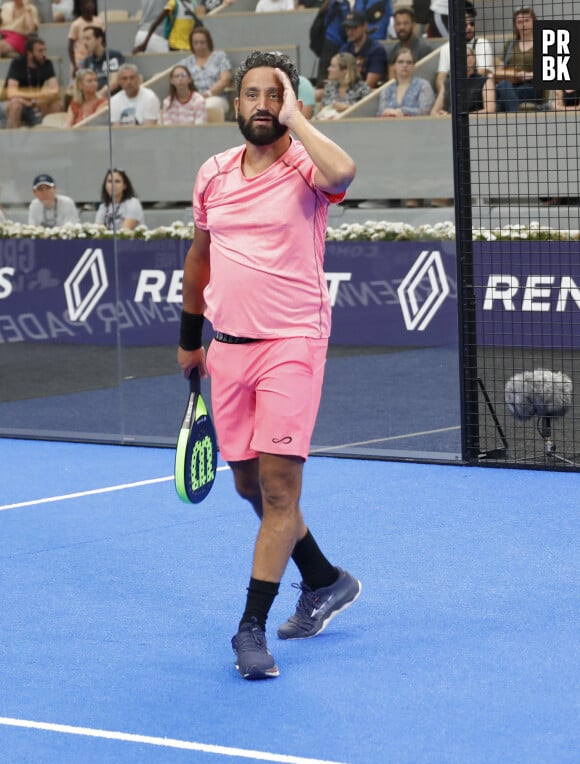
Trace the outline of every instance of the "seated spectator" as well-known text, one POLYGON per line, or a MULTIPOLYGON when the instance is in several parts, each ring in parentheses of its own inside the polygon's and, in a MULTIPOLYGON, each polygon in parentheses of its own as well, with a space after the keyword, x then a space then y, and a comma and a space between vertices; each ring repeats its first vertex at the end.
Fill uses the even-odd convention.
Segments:
POLYGON ((178 63, 187 67, 191 74, 196 88, 204 97, 208 108, 219 107, 226 115, 229 109, 229 101, 226 90, 230 85, 232 80, 232 67, 226 52, 219 50, 215 50, 212 37, 208 29, 204 27, 199 27, 192 32, 190 43, 192 54, 178 63))
POLYGON ((101 202, 97 211, 95 222, 104 225, 110 230, 124 230, 129 231, 133 230, 139 225, 144 225, 143 209, 140 202, 136 195, 131 182, 124 170, 116 168, 107 172, 102 185, 101 194, 101 202))
POLYGON ((46 43, 39 38, 31 37, 26 41, 25 54, 11 62, 6 79, 6 127, 17 128, 23 125, 31 127, 41 123, 46 114, 63 111, 59 85, 52 62, 46 59, 46 43))
POLYGON ((52 176, 48 174, 40 174, 33 179, 33 193, 36 198, 30 202, 28 214, 28 224, 50 228, 67 224, 79 223, 79 215, 74 201, 69 197, 57 193, 55 182, 52 176))
POLYGON ((82 40, 88 52, 88 57, 82 62, 82 68, 94 71, 98 79, 98 96, 104 98, 117 93, 120 89, 118 82, 118 72, 125 59, 122 53, 113 49, 107 49, 105 32, 100 26, 86 26, 82 33, 82 40))
POLYGON ((554 93, 554 97, 551 106, 552 110, 559 111, 580 111, 580 90, 556 90, 554 93))
POLYGON ((303 75, 299 75, 299 85, 298 98, 303 104, 302 113, 309 121, 313 117, 316 104, 315 93, 314 87, 308 78, 303 75))
MULTIPOLYGON (((467 62, 467 78, 460 78, 458 84, 463 108, 470 113, 488 114, 496 112, 496 101, 495 84, 493 76, 488 74, 483 75, 478 72, 477 67, 476 54, 468 44, 466 52, 467 62)), ((451 112, 450 93, 450 79, 448 75, 444 84, 436 99, 431 111, 431 116, 442 116, 447 115, 451 112)))
POLYGON ((385 49, 382 44, 373 39, 369 35, 367 20, 363 13, 357 11, 346 14, 344 25, 347 42, 340 47, 340 52, 346 52, 352 54, 356 61, 362 80, 372 89, 376 88, 385 78, 387 70, 387 57, 385 49))
POLYGON ((166 4, 151 25, 143 42, 133 49, 134 54, 144 52, 148 45, 150 39, 160 25, 164 24, 164 34, 167 38, 170 51, 189 51, 190 38, 192 31, 201 24, 197 15, 200 8, 199 4, 190 0, 167 0, 166 4))
POLYGON ((79 7, 80 13, 71 24, 68 35, 68 50, 71 67, 71 75, 73 78, 78 68, 83 68, 85 60, 89 54, 83 39, 83 32, 88 27, 99 27, 105 30, 105 21, 96 13, 96 4, 95 0, 80 0, 79 7))
POLYGON ((167 125, 179 125, 183 124, 196 125, 207 123, 207 111, 205 99, 196 91, 192 76, 187 68, 182 65, 177 65, 171 69, 169 77, 170 87, 170 93, 164 100, 162 106, 162 124, 167 125))
POLYGON ((354 55, 343 52, 335 55, 331 60, 328 70, 328 79, 325 86, 321 102, 322 107, 316 116, 316 120, 334 119, 351 106, 370 93, 371 89, 361 78, 354 55))
POLYGON ((3 3, 0 9, 0 57, 11 58, 25 54, 25 46, 29 35, 36 34, 39 26, 39 17, 37 9, 30 0, 11 0, 3 3))
POLYGON ((169 46, 166 38, 155 31, 149 34, 151 27, 163 10, 167 0, 142 0, 142 10, 132 52, 134 54, 141 52, 158 53, 169 52, 169 46))
POLYGON ((270 12, 291 11, 295 10, 295 5, 294 0, 258 0, 257 4, 255 8, 255 12, 270 12))
POLYGON ((408 49, 402 47, 394 60, 395 74, 395 79, 387 84, 380 93, 377 116, 388 117, 420 116, 429 114, 433 105, 435 98, 432 87, 426 80, 414 76, 415 63, 412 52, 408 49))
POLYGON ((388 59, 389 64, 388 71, 388 80, 394 78, 394 58, 402 46, 411 50, 416 62, 433 51, 431 47, 424 39, 415 34, 415 16, 413 8, 402 6, 395 9, 393 16, 393 21, 394 31, 397 41, 389 50, 388 59))
MULTIPOLYGON (((477 72, 481 75, 494 74, 494 66, 493 53, 491 45, 485 38, 476 36, 475 23, 476 11, 471 2, 465 2, 466 11, 465 15, 466 35, 466 41, 468 46, 475 52, 477 72)), ((438 94, 441 91, 450 72, 450 45, 448 41, 441 47, 435 85, 435 89, 438 94)))
POLYGON ((73 0, 52 0, 51 7, 52 21, 56 23, 68 22, 72 22, 74 15, 74 4, 73 0))
POLYGON ((142 85, 142 78, 135 64, 124 64, 119 68, 118 82, 122 89, 110 100, 110 107, 111 123, 116 126, 133 126, 138 125, 151 126, 159 124, 161 106, 160 101, 154 91, 142 85))
POLYGON ((533 26, 536 15, 532 8, 527 7, 518 9, 513 13, 513 23, 514 35, 513 39, 505 44, 502 59, 496 68, 495 77, 498 82, 496 90, 497 96, 497 110, 501 112, 518 112, 522 103, 531 103, 537 107, 542 107, 544 102, 544 95, 542 90, 535 87, 533 83, 533 26))
POLYGON ((68 108, 65 122, 63 127, 68 128, 72 127, 92 115, 101 107, 107 103, 107 99, 99 96, 97 91, 98 85, 98 81, 97 76, 93 70, 89 69, 81 69, 76 72, 73 88, 73 96, 68 108))

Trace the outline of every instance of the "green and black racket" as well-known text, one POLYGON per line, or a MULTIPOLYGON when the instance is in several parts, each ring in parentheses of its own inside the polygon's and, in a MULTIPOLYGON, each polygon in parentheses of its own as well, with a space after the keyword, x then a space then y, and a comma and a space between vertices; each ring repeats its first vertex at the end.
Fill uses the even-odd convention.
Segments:
POLYGON ((215 430, 200 391, 200 380, 198 368, 194 367, 189 374, 190 394, 178 438, 176 450, 174 474, 177 494, 185 502, 199 504, 209 493, 215 480, 217 465, 217 444, 215 430))

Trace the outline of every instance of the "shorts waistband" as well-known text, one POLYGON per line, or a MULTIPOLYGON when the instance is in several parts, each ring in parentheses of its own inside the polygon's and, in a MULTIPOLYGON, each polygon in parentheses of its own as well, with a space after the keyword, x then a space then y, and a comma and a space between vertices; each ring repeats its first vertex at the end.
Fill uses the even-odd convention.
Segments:
POLYGON ((256 338, 239 337, 227 334, 222 332, 216 331, 215 334, 215 340, 219 342, 230 344, 244 344, 256 342, 259 342, 260 340, 256 338))

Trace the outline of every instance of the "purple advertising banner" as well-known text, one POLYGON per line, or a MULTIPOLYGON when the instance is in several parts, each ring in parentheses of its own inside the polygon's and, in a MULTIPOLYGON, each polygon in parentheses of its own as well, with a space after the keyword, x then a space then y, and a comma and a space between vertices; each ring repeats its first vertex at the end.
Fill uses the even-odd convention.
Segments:
POLYGON ((477 315, 477 340, 479 345, 525 347, 543 347, 572 349, 580 347, 580 246, 578 242, 513 242, 474 242, 474 281, 477 315))
MULTIPOLYGON (((0 343, 36 342, 102 345, 120 343, 130 346, 174 344, 177 338, 181 304, 182 267, 189 242, 176 240, 118 241, 116 258, 114 244, 111 240, 44 241, 27 239, 1 239, 0 244, 0 343)), ((457 301, 454 242, 330 242, 327 246, 325 269, 333 306, 332 344, 384 346, 433 346, 457 343, 457 301)))

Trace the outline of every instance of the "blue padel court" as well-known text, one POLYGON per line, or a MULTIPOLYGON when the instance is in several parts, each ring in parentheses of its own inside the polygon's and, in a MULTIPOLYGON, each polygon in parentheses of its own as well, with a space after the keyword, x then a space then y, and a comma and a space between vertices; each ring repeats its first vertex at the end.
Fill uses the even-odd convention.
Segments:
POLYGON ((307 463, 302 505, 308 525, 332 561, 362 579, 362 597, 315 639, 296 642, 278 641, 275 628, 295 610, 297 573, 290 562, 269 619, 269 646, 281 671, 279 679, 245 682, 236 672, 230 642, 243 607, 257 522, 251 510, 235 495, 230 472, 223 464, 210 497, 196 507, 179 502, 173 487, 173 450, 1 439, 2 489, 0 504, 2 600, 0 610, 0 760, 5 764, 101 764, 111 762, 147 764, 225 764, 250 761, 319 764, 575 762, 580 758, 579 498, 578 474, 314 457, 307 463))

